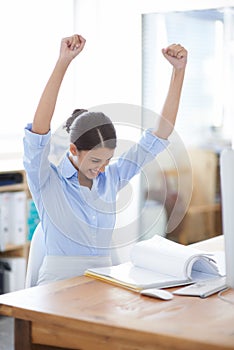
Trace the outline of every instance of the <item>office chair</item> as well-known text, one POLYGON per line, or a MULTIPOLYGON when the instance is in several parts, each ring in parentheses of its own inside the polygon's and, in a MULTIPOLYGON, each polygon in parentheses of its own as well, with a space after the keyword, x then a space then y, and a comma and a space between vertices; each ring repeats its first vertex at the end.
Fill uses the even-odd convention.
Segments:
POLYGON ((46 250, 45 245, 41 223, 39 223, 36 228, 33 235, 30 246, 26 275, 25 288, 29 288, 35 286, 37 282, 38 278, 39 270, 42 264, 45 254, 46 250))

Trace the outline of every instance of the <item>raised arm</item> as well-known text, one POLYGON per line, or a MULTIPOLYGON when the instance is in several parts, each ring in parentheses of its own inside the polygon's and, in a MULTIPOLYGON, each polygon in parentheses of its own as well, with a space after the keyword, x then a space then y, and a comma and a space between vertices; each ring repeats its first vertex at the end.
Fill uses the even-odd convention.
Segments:
POLYGON ((85 39, 80 35, 73 35, 73 36, 62 39, 60 49, 60 54, 52 73, 46 85, 41 97, 37 108, 35 113, 33 122, 32 127, 32 132, 39 134, 46 134, 50 130, 50 126, 51 120, 53 116, 60 87, 67 69, 72 60, 83 50, 85 43, 85 39))
POLYGON ((168 92, 161 114, 161 118, 157 127, 153 132, 157 136, 164 139, 167 139, 173 130, 175 123, 179 106, 179 105, 184 77, 187 60, 187 52, 185 48, 178 44, 174 44, 162 50, 164 57, 172 64, 173 68, 171 79, 168 92))

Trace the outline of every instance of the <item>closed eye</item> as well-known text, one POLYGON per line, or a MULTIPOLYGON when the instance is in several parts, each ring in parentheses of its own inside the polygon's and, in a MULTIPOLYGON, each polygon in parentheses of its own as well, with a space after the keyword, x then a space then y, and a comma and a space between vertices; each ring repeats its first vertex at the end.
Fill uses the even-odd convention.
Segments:
MULTIPOLYGON (((99 163, 103 161, 100 159, 92 159, 90 160, 94 163, 99 163)), ((106 160, 106 164, 108 164, 110 162, 111 158, 110 158, 106 160)))

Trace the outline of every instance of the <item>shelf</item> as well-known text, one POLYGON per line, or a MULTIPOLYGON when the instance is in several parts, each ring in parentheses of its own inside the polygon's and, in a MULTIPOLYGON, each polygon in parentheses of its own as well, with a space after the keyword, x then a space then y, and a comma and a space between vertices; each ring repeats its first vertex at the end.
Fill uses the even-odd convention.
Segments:
POLYGON ((4 170, 6 171, 0 171, 0 192, 6 192, 23 191, 27 191, 28 187, 27 184, 25 171, 22 169, 18 170, 10 171, 4 170))
POLYGON ((216 203, 212 204, 206 204, 193 206, 188 209, 188 213, 190 214, 207 213, 218 211, 222 210, 221 209, 221 204, 219 203, 216 203))
POLYGON ((0 192, 7 192, 22 191, 26 191, 27 189, 27 185, 24 183, 19 183, 21 184, 8 185, 0 186, 0 192))
POLYGON ((219 159, 217 153, 203 148, 187 148, 190 161, 187 168, 182 164, 180 168, 166 169, 164 172, 167 194, 165 202, 165 207, 167 211, 168 222, 167 229, 167 238, 171 239, 181 244, 188 244, 207 239, 222 233, 222 218, 221 201, 216 199, 220 197, 220 182, 219 159))
POLYGON ((23 249, 27 243, 20 245, 15 245, 11 244, 7 245, 4 251, 0 251, 0 255, 2 252, 3 254, 8 252, 11 251, 17 250, 19 249, 23 249))
POLYGON ((0 251, 0 258, 7 257, 22 257, 26 258, 27 261, 28 257, 30 245, 30 243, 28 240, 25 244, 21 245, 8 245, 4 251, 0 251))

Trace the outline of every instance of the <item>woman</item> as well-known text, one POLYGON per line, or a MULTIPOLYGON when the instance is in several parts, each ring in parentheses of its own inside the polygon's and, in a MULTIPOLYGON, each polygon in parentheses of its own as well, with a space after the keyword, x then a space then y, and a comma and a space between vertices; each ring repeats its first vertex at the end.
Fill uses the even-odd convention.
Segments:
POLYGON ((40 270, 38 284, 42 284, 59 279, 80 275, 88 268, 111 265, 110 252, 110 244, 115 223, 115 206, 117 192, 150 161, 166 148, 169 143, 167 139, 172 131, 176 119, 187 60, 187 51, 180 45, 174 44, 162 50, 163 55, 173 66, 172 76, 167 97, 162 112, 162 116, 156 129, 148 130, 143 134, 138 144, 132 147, 116 161, 110 164, 116 145, 116 136, 115 129, 110 119, 101 112, 89 112, 85 110, 75 110, 72 115, 67 121, 66 128, 70 135, 70 149, 57 167, 48 161, 51 135, 50 127, 60 87, 67 69, 72 61, 83 49, 85 45, 85 40, 80 34, 62 39, 58 59, 41 97, 32 123, 26 127, 24 141, 24 164, 31 193, 38 210, 43 230, 46 249, 46 255, 40 270))

